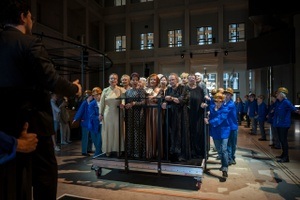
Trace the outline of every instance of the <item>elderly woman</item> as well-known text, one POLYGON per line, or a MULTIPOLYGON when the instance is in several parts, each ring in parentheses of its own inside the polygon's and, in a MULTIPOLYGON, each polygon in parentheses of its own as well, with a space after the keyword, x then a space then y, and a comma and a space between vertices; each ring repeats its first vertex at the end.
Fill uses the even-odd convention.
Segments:
POLYGON ((300 114, 300 110, 297 110, 297 108, 293 106, 291 102, 287 99, 288 90, 284 87, 280 87, 277 91, 276 97, 278 101, 274 110, 273 125, 276 128, 282 148, 282 155, 278 156, 275 157, 280 159, 276 161, 281 163, 285 162, 289 162, 288 145, 287 136, 291 123, 291 113, 294 112, 300 114))

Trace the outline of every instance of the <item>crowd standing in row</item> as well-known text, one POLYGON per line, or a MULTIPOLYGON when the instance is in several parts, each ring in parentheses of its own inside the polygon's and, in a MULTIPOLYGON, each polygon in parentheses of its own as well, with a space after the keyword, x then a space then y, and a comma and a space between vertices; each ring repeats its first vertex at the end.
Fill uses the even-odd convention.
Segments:
POLYGON ((205 123, 209 125, 209 133, 214 141, 214 145, 218 153, 217 159, 221 159, 223 176, 227 177, 228 166, 236 163, 236 155, 238 127, 245 120, 248 127, 252 126, 250 134, 256 136, 258 123, 261 136, 259 141, 267 141, 264 122, 268 121, 271 125, 272 147, 277 148, 284 146, 279 162, 289 162, 284 137, 280 138, 274 124, 274 117, 279 99, 273 95, 273 102, 268 108, 264 96, 260 95, 256 98, 256 94, 250 94, 244 97, 247 101, 243 102, 241 98, 236 98, 236 102, 233 101, 234 92, 232 88, 221 88, 210 91, 210 97, 202 77, 200 73, 191 74, 183 73, 179 76, 175 73, 171 73, 168 77, 160 74, 152 74, 146 78, 141 77, 135 72, 130 75, 122 75, 120 81, 122 86, 118 86, 118 75, 114 73, 109 76, 109 86, 102 91, 100 87, 95 87, 92 93, 87 94, 87 99, 81 105, 72 122, 80 120, 83 135, 82 144, 82 155, 89 156, 87 148, 88 144, 88 134, 92 136, 95 149, 94 157, 102 156, 113 157, 124 155, 125 151, 128 157, 134 159, 151 160, 159 157, 175 162, 185 162, 192 159, 203 158, 205 153, 204 133, 205 123), (160 114, 162 118, 158 118, 158 105, 162 108, 160 114), (208 113, 204 112, 208 105, 208 113), (249 117, 250 122, 246 121, 249 117))

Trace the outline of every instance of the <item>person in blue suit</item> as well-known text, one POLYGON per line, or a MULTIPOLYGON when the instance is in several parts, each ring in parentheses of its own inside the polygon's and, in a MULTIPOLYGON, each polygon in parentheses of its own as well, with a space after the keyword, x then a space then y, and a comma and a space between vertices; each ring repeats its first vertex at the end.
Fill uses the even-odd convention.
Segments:
POLYGON ((89 133, 90 135, 88 128, 89 121, 88 108, 89 104, 94 100, 92 95, 92 91, 90 90, 86 90, 84 93, 84 97, 85 99, 81 104, 79 108, 74 117, 72 124, 76 122, 74 121, 79 121, 80 119, 81 132, 82 136, 81 137, 82 155, 85 156, 90 156, 89 152, 88 154, 89 138, 89 133))
POLYGON ((264 101, 265 97, 263 95, 259 95, 257 98, 258 108, 257 120, 258 122, 261 135, 261 138, 257 139, 260 141, 267 141, 265 130, 265 127, 264 129, 267 113, 267 106, 265 102, 264 101))
POLYGON ((282 148, 282 154, 279 156, 275 156, 278 158, 277 162, 282 162, 280 163, 289 162, 289 158, 288 149, 289 148, 287 139, 288 129, 290 128, 291 124, 291 113, 294 112, 300 114, 300 110, 296 110, 298 109, 287 99, 288 89, 284 87, 279 87, 281 88, 278 88, 276 97, 278 101, 274 110, 273 125, 276 128, 282 148))
POLYGON ((222 176, 224 177, 228 177, 228 154, 227 145, 230 132, 230 124, 228 118, 229 111, 227 106, 224 106, 223 102, 224 100, 224 96, 222 93, 218 93, 214 95, 214 100, 215 104, 210 104, 209 107, 210 114, 209 114, 208 118, 204 118, 206 124, 209 124, 209 131, 210 135, 214 140, 216 147, 220 150, 221 154, 221 166, 220 171, 222 171, 222 176))
POLYGON ((229 87, 224 91, 225 97, 224 106, 227 107, 228 111, 229 111, 228 116, 228 121, 230 125, 230 134, 229 136, 227 148, 228 148, 228 155, 229 165, 234 164, 236 164, 235 157, 237 142, 238 127, 237 118, 237 114, 236 107, 233 101, 232 97, 234 93, 233 89, 229 87))
POLYGON ((91 137, 95 147, 95 150, 93 158, 95 158, 101 155, 102 153, 102 137, 101 135, 102 123, 100 120, 100 102, 102 91, 103 90, 99 87, 94 87, 92 91, 92 95, 95 100, 93 101, 89 104, 88 109, 89 121, 88 128, 91 133, 91 137))
POLYGON ((257 117, 256 117, 258 113, 258 107, 257 103, 256 96, 255 94, 251 94, 249 95, 248 110, 248 115, 251 121, 251 128, 252 128, 249 134, 254 135, 258 134, 257 133, 257 117))

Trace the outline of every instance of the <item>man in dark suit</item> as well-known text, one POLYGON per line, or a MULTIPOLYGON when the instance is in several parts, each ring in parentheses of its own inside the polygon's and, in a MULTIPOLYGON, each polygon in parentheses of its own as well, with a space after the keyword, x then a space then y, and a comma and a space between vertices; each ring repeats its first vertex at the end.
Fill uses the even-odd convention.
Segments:
POLYGON ((36 133, 38 138, 38 143, 35 151, 29 154, 17 153, 16 158, 0 166, 0 199, 32 199, 32 190, 34 199, 56 199, 57 187, 57 163, 52 142, 51 136, 54 132, 53 128, 52 113, 50 102, 50 91, 60 95, 69 96, 81 95, 81 86, 78 80, 71 82, 62 77, 56 72, 52 63, 49 59, 45 48, 40 39, 32 36, 31 32, 33 24, 33 18, 30 11, 30 5, 23 0, 1 0, 0 7, 0 22, 4 29, 0 33, 0 91, 1 95, 0 102, 0 130, 16 138, 20 137, 20 133, 25 122, 29 122, 29 128, 27 132, 36 133))

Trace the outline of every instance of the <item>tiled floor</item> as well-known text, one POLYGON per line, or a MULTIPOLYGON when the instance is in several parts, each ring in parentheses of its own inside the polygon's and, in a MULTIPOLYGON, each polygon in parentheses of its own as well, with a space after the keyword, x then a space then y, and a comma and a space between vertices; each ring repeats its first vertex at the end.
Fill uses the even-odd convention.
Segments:
MULTIPOLYGON (((237 157, 236 160, 237 164, 229 167, 229 176, 226 181, 220 177, 222 173, 218 170, 220 163, 216 158, 215 152, 211 149, 207 163, 207 167, 203 175, 201 189, 197 191, 193 185, 196 181, 191 177, 180 176, 173 178, 167 177, 167 183, 163 185, 155 183, 165 181, 166 177, 156 177, 132 173, 131 179, 140 180, 135 183, 126 182, 126 178, 122 179, 125 175, 119 173, 120 176, 118 180, 109 177, 118 176, 118 171, 107 169, 103 169, 104 176, 97 178, 94 171, 90 170, 92 159, 91 157, 82 157, 80 151, 80 141, 75 141, 71 144, 62 146, 62 151, 57 153, 57 159, 59 164, 58 197, 64 194, 69 194, 101 200, 136 200, 155 200, 211 199, 282 199, 300 199, 300 118, 294 120, 292 127, 289 129, 289 145, 290 163, 277 163, 275 157, 281 153, 281 149, 272 149, 269 145, 271 141, 258 141, 259 135, 254 136, 247 133, 251 130, 243 126, 239 126, 237 157), (170 186, 177 181, 179 186, 175 188, 170 186), (186 187, 192 184, 191 188, 186 187), (179 187, 181 182, 182 188, 179 187)), ((267 133, 269 131, 268 124, 266 124, 267 133)))

